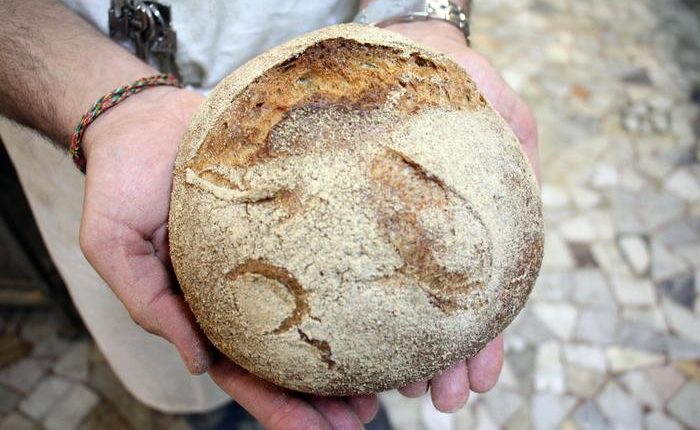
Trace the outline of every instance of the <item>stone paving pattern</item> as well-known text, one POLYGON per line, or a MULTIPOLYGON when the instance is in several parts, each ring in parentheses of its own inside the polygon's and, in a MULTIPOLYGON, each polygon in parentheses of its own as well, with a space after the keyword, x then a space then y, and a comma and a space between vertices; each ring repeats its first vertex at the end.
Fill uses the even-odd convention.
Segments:
MULTIPOLYGON (((473 45, 488 55, 512 86, 530 103, 538 118, 541 142, 543 194, 547 232, 544 266, 528 306, 506 331, 506 361, 499 384, 488 394, 472 396, 466 408, 453 415, 434 413, 428 398, 406 399, 394 392, 381 395, 396 430, 467 429, 583 429, 700 429, 700 171, 698 141, 700 130, 700 23, 681 0, 639 0, 634 2, 602 0, 476 0, 473 45)), ((189 429, 183 418, 160 414, 140 404, 121 387, 90 339, 66 340, 57 333, 56 311, 2 314, 2 363, 10 363, 0 369, 0 429, 189 429)))

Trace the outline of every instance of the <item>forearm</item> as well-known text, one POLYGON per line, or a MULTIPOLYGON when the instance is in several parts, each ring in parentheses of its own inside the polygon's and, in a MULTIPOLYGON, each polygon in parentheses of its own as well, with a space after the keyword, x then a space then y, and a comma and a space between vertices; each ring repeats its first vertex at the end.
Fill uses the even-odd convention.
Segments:
POLYGON ((0 113, 22 124, 38 130, 63 146, 68 145, 70 135, 80 117, 100 96, 126 83, 158 72, 113 42, 57 1, 47 0, 26 0, 20 1, 0 0, 0 14, 3 18, 3 23, 0 27, 0 113))

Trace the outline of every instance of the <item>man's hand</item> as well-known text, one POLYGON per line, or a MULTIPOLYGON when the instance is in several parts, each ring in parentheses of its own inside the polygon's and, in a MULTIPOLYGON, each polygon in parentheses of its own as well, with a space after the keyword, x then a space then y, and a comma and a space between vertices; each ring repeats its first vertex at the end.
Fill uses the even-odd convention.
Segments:
MULTIPOLYGON (((448 23, 437 21, 425 21, 393 25, 388 28, 449 56, 469 73, 479 89, 498 112, 509 124, 518 138, 530 162, 537 177, 539 178, 539 165, 537 151, 537 129, 534 117, 528 108, 483 56, 468 47, 460 30, 448 23)), ((398 390, 403 394, 410 397, 416 397, 425 393, 430 386, 433 405, 439 410, 445 412, 458 410, 467 402, 469 391, 484 392, 489 390, 496 384, 503 362, 503 341, 500 335, 473 358, 455 364, 429 381, 422 381, 398 390)))
POLYGON ((198 327, 190 310, 176 288, 169 257, 167 226, 173 167, 179 143, 202 96, 190 91, 161 87, 147 89, 104 114, 87 129, 83 147, 88 161, 83 216, 80 235, 81 247, 90 262, 112 289, 138 324, 151 333, 161 336, 174 344, 192 374, 209 371, 215 381, 233 398, 269 429, 325 429, 336 428, 359 429, 375 415, 378 405, 375 395, 346 398, 328 398, 300 395, 273 385, 258 378, 221 356, 214 363, 211 345, 198 327))

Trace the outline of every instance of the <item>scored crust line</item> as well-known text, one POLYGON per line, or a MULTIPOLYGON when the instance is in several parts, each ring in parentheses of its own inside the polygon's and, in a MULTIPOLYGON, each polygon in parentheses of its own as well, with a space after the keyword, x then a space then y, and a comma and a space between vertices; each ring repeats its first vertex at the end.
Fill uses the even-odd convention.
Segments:
POLYGON ((287 289, 294 298, 295 306, 291 315, 283 320, 278 327, 270 332, 272 334, 279 334, 288 331, 293 327, 298 326, 309 312, 309 306, 306 297, 307 293, 299 282, 289 271, 282 267, 275 266, 263 260, 257 259, 250 259, 245 261, 227 274, 227 278, 231 281, 235 281, 239 277, 245 274, 256 274, 278 282, 286 287, 287 289))

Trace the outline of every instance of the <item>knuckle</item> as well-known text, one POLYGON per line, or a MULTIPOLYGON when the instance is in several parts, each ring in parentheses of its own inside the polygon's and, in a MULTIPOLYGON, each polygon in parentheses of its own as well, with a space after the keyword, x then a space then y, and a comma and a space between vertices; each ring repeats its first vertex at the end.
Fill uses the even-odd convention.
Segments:
POLYGON ((158 331, 154 325, 151 320, 151 315, 147 308, 141 304, 137 303, 132 305, 127 309, 130 316, 133 321, 140 327, 151 334, 158 335, 158 331))
POLYGON ((80 249, 84 256, 90 261, 94 258, 94 235, 92 231, 87 223, 83 222, 80 227, 79 234, 79 243, 80 249))

